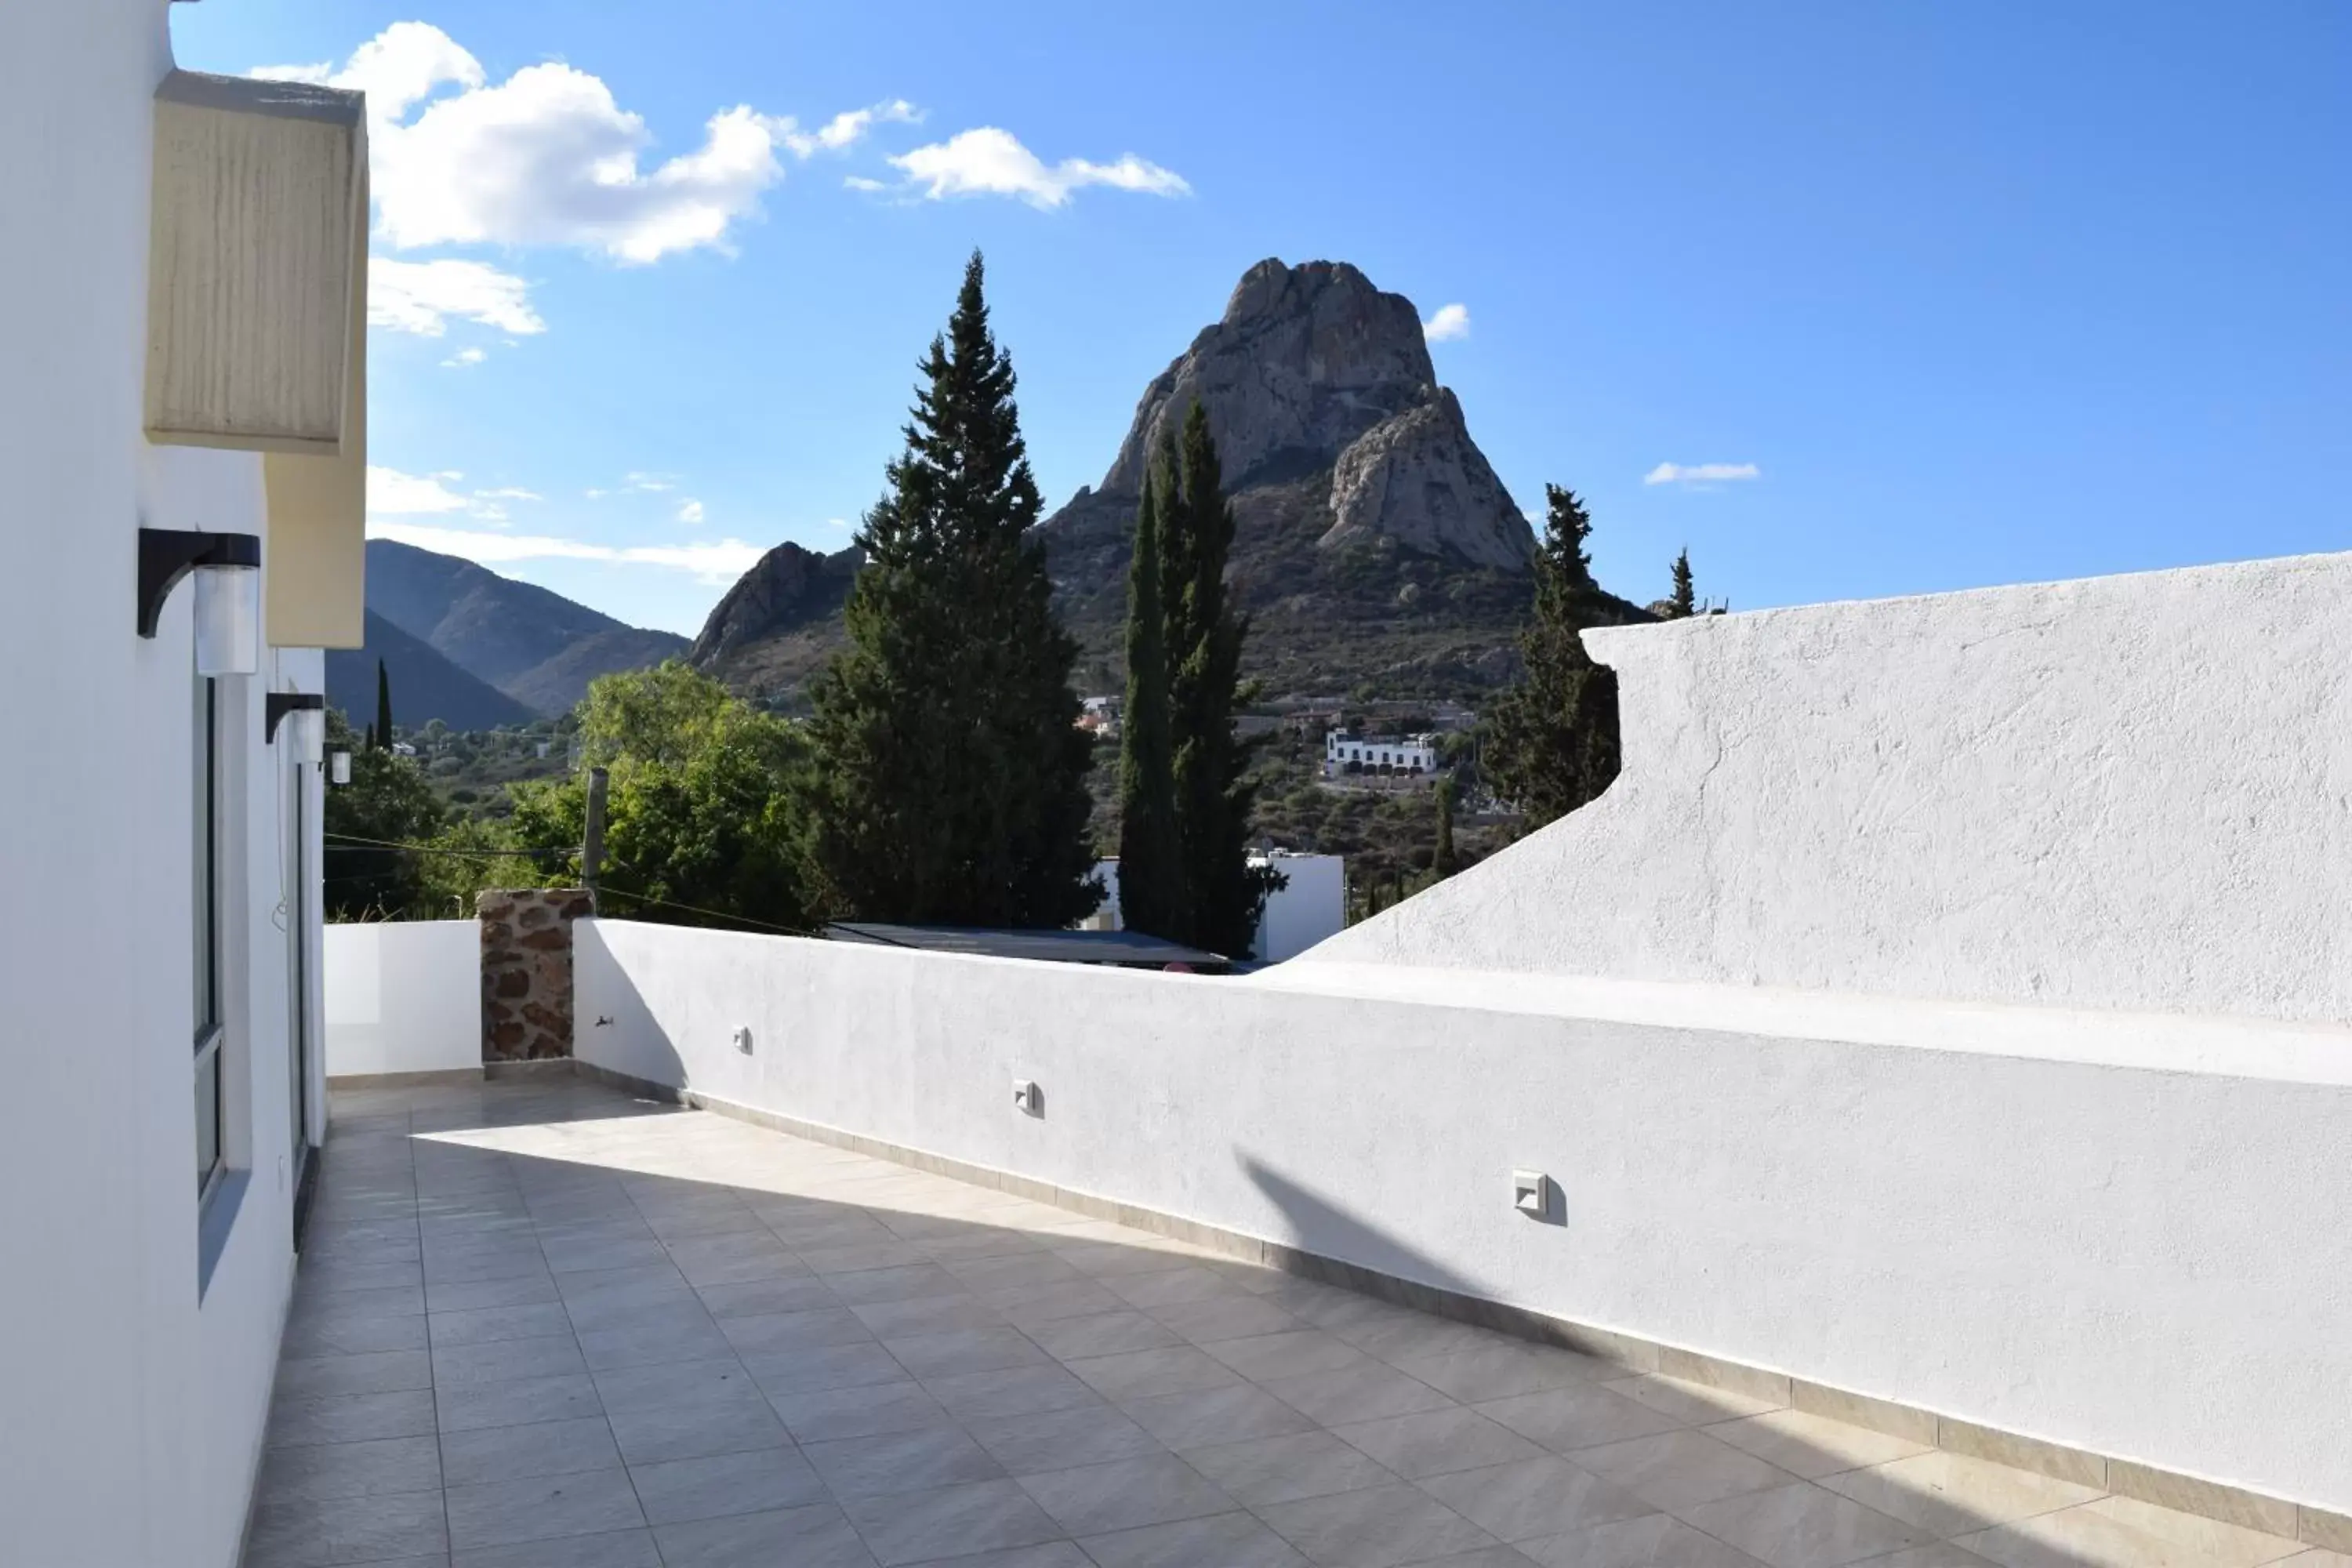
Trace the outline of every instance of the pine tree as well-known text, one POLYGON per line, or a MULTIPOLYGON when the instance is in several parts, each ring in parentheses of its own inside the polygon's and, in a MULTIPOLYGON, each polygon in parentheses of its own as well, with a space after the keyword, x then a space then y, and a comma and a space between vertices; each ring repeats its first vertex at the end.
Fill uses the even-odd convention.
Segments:
POLYGON ((1234 714, 1243 697, 1238 668, 1247 625, 1230 606, 1223 579, 1234 530, 1234 516, 1222 489, 1220 464, 1202 405, 1195 400, 1185 419, 1170 502, 1161 508, 1174 782, 1191 940, 1215 952, 1240 958, 1250 952, 1264 894, 1246 864, 1245 841, 1255 790, 1243 777, 1249 755, 1234 732, 1234 714))
POLYGON ((1148 474, 1138 512, 1129 576, 1127 639, 1128 685, 1122 729, 1119 785, 1121 816, 1118 871, 1121 920, 1126 928, 1172 938, 1190 929, 1175 802, 1165 617, 1160 595, 1164 565, 1160 518, 1165 475, 1148 474))
POLYGON ((383 660, 378 658, 377 714, 373 730, 376 748, 388 751, 392 748, 394 736, 388 674, 383 660))
POLYGON ((1614 674, 1591 661, 1578 633, 1592 622, 1589 608, 1595 590, 1583 544, 1591 531, 1590 516, 1571 491, 1548 485, 1548 522, 1537 560, 1535 619, 1519 639, 1525 671, 1522 681, 1495 704, 1490 716, 1491 736, 1481 765, 1501 795, 1515 802, 1534 827, 1549 823, 1597 797, 1619 772, 1619 742, 1614 674))
POLYGON ((1685 618, 1696 614, 1694 582, 1686 546, 1676 556, 1672 568, 1672 590, 1668 604, 1668 618, 1685 618))
POLYGON ((1433 787, 1435 824, 1434 845, 1431 865, 1433 882, 1449 878, 1461 868, 1454 839, 1454 808, 1453 782, 1441 776, 1433 787))
POLYGON ((1099 900, 1088 833, 1091 738, 1076 725, 1081 704, 1070 683, 1077 650, 1053 611, 1043 545, 1029 534, 1041 505, 1019 430, 1013 366, 990 332, 981 255, 973 253, 946 334, 931 342, 902 453, 887 466, 885 497, 866 514, 857 540, 866 555, 845 611, 848 642, 814 686, 814 857, 841 910, 868 920, 1058 929, 1084 917, 1099 900))

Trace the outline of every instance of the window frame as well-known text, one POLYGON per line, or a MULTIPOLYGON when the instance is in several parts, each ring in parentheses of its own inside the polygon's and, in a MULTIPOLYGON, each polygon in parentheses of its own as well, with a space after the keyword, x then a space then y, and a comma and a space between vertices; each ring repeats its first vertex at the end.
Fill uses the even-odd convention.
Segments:
POLYGON ((208 1119, 212 1160, 197 1173, 198 1204, 204 1208, 219 1188, 226 1165, 225 1021, 222 1003, 224 901, 222 894, 223 804, 219 678, 199 676, 194 721, 194 801, 192 893, 194 989, 192 998, 194 1019, 193 1085, 204 1085, 209 1068, 209 1102, 194 1102, 195 1149, 205 1148, 208 1119))

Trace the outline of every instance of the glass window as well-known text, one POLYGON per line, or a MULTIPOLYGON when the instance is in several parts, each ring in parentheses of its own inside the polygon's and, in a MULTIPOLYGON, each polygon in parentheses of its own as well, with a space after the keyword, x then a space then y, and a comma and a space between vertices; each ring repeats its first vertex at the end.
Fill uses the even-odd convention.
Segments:
POLYGON ((219 720, 216 681, 208 678, 197 679, 193 718, 193 938, 195 1155, 199 1194, 208 1190, 221 1165, 220 864, 221 860, 219 720))

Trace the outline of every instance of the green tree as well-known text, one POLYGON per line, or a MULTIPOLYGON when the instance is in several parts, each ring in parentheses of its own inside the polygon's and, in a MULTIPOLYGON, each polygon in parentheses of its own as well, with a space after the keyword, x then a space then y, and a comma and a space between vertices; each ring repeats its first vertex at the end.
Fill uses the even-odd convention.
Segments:
POLYGON ((1070 683, 1077 649, 1054 613, 1043 544, 1029 535, 1042 508, 1019 430, 1013 366, 989 330, 982 258, 973 253, 946 334, 931 342, 902 453, 887 466, 886 495, 866 515, 858 540, 866 556, 845 610, 848 643, 814 684, 813 732, 818 762, 814 856, 841 907, 864 919, 1057 929, 1085 916, 1100 899, 1088 829, 1092 737, 1076 726, 1081 704, 1070 683))
POLYGON ((1138 510, 1129 576, 1126 647, 1128 679, 1120 752, 1118 876, 1121 921, 1128 928, 1174 939, 1190 928, 1173 773, 1165 617, 1161 597, 1163 564, 1159 513, 1165 476, 1149 474, 1138 510))
POLYGON ((1545 825, 1597 797, 1616 775, 1620 759, 1614 673, 1592 662, 1578 634, 1591 624, 1594 587, 1583 546, 1591 529, 1589 514, 1571 491, 1548 485, 1548 521, 1536 563, 1535 617, 1519 640, 1525 669, 1523 679, 1495 704, 1490 715, 1490 740, 1481 765, 1484 775, 1502 796, 1516 803, 1534 827, 1545 825))
POLYGON ((1696 614, 1696 607, 1693 577, 1686 546, 1678 554, 1672 565, 1672 590, 1667 605, 1667 618, 1686 618, 1696 614))
MULTIPOLYGON (((351 783, 326 790, 322 826, 325 838, 321 864, 324 908, 329 920, 406 919, 425 911, 425 857, 411 848, 390 847, 417 845, 431 839, 440 829, 444 812, 416 760, 381 750, 362 750, 352 755, 351 783)), ((341 712, 329 711, 327 749, 350 750, 354 737, 341 712)))
POLYGON ((1433 789, 1434 799, 1435 837, 1431 866, 1433 881, 1449 878, 1461 868, 1454 840, 1454 791, 1451 779, 1440 777, 1433 789))
POLYGON ((1170 468, 1175 479, 1161 508, 1164 531, 1163 600, 1167 618, 1174 788, 1189 922, 1188 940, 1233 957, 1247 957, 1268 887, 1246 865, 1245 844, 1255 790, 1244 776, 1250 754, 1234 732, 1234 714, 1244 698, 1238 669, 1248 625, 1231 607, 1224 579, 1234 528, 1234 513, 1222 488, 1220 463, 1202 405, 1196 399, 1184 421, 1180 457, 1170 468))
POLYGON ((373 746, 387 752, 391 750, 394 739, 388 675, 383 660, 378 658, 377 712, 371 733, 373 746))
POLYGON ((547 852, 537 863, 515 861, 506 872, 522 885, 578 876, 577 854, 583 836, 588 769, 608 768, 604 889, 616 912, 650 921, 688 924, 749 923, 803 931, 816 923, 819 909, 805 858, 806 745, 789 725, 731 697, 719 683, 673 659, 657 668, 613 674, 595 679, 579 710, 583 755, 572 777, 510 785, 514 809, 507 830, 514 846, 547 852))

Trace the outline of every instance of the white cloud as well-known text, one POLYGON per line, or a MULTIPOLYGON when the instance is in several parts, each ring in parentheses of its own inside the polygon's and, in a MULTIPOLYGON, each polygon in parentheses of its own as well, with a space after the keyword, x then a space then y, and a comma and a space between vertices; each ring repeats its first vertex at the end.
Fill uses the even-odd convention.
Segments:
POLYGON ((489 500, 508 500, 537 502, 544 500, 542 496, 526 489, 516 487, 503 487, 474 492, 478 499, 489 500))
POLYGON ((492 566, 534 560, 569 559, 653 567, 687 573, 703 584, 730 585, 762 556, 761 547, 734 539, 681 545, 614 546, 565 538, 486 531, 373 520, 368 524, 368 536, 393 540, 492 566))
POLYGON ((595 500, 604 498, 608 492, 602 489, 592 488, 584 489, 583 493, 584 498, 590 500, 595 500))
POLYGON ((842 112, 814 132, 800 132, 789 117, 778 121, 780 139, 798 158, 806 159, 820 152, 841 152, 860 142, 875 123, 892 122, 910 123, 921 121, 923 112, 905 100, 894 100, 867 108, 842 112))
POLYGON ((1662 462, 1643 476, 1643 484, 1652 486, 1663 484, 1703 485, 1729 481, 1753 480, 1760 477, 1760 470, 1756 464, 1709 463, 1692 465, 1662 462))
MULTIPOLYGON (((403 21, 361 47, 328 82, 368 93, 372 178, 381 237, 395 249, 454 242, 578 246, 634 264, 701 246, 724 247, 732 224, 756 212, 761 193, 782 175, 776 152, 793 124, 738 105, 711 116, 700 148, 645 169, 638 159, 653 140, 641 115, 621 110, 601 79, 562 63, 533 64, 492 85, 477 59, 436 26, 403 21)), ((315 81, 317 68, 299 66, 255 72, 315 81)), ((832 124, 813 134, 858 135, 877 111, 865 110, 869 119, 836 133, 832 124)))
POLYGON ((828 527, 838 531, 850 531, 851 526, 846 520, 839 518, 831 518, 826 521, 828 527))
POLYGON ((322 86, 328 84, 336 72, 332 61, 306 65, 280 65, 254 68, 247 74, 255 79, 297 82, 322 86))
POLYGON ((676 513, 676 521, 681 524, 698 525, 705 521, 705 510, 702 502, 698 500, 688 499, 680 502, 676 513))
POLYGON ((404 515, 436 514, 464 510, 473 504, 469 498, 448 489, 443 480, 463 477, 458 475, 413 476, 386 468, 370 465, 365 471, 366 510, 371 514, 404 515))
POLYGON ((486 350, 470 346, 458 351, 449 358, 440 363, 446 368, 463 368, 482 363, 487 357, 486 350))
POLYGON ((1010 195, 1044 209, 1061 207, 1078 188, 1095 184, 1166 196, 1190 195, 1190 185, 1173 172, 1129 153, 1110 164, 1073 158, 1049 167, 1006 131, 990 126, 963 131, 943 142, 926 145, 889 159, 928 199, 976 195, 1010 195))
POLYGON ((1471 328, 1470 314, 1466 304, 1456 302, 1442 306, 1428 321, 1423 323, 1425 338, 1431 342, 1452 341, 1468 337, 1471 328))
POLYGON ((430 337, 443 336, 449 318, 477 322, 509 333, 528 335, 544 331, 545 323, 530 304, 526 280, 482 262, 447 258, 412 263, 373 255, 369 259, 369 325, 430 337))
POLYGON ((668 491, 675 488, 676 475, 660 473, 633 471, 625 475, 622 488, 630 490, 657 493, 668 491))

